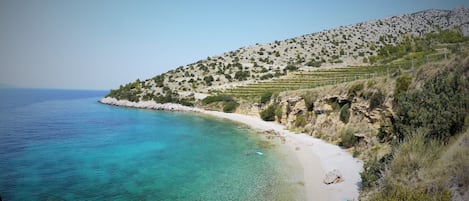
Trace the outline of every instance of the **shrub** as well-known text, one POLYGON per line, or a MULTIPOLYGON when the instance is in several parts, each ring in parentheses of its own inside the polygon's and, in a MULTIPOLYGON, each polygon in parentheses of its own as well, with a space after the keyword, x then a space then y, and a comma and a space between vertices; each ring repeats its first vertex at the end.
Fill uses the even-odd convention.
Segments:
POLYGON ((224 74, 225 78, 229 81, 232 81, 232 78, 230 74, 224 74))
POLYGON ((213 81, 214 81, 214 79, 212 75, 208 76, 205 76, 203 80, 204 80, 207 85, 207 86, 211 86, 213 81))
POLYGON ((354 147, 354 149, 352 155, 355 159, 356 158, 360 155, 360 152, 357 147, 354 147))
POLYGON ((464 122, 464 126, 465 128, 469 128, 469 111, 466 115, 464 122))
POLYGON ((376 83, 376 81, 372 79, 370 79, 369 81, 368 79, 367 86, 368 88, 373 87, 376 83))
POLYGON ((312 96, 304 95, 302 97, 305 102, 305 104, 308 112, 309 111, 313 111, 314 107, 314 98, 312 96))
MULTIPOLYGON (((391 160, 390 156, 379 161, 376 166, 378 171, 383 173, 382 166, 386 165, 387 168, 383 182, 383 187, 379 193, 375 194, 373 199, 384 200, 450 200, 451 194, 445 187, 441 188, 444 183, 434 183, 435 176, 430 179, 425 179, 424 172, 429 170, 433 173, 433 168, 438 162, 437 158, 441 157, 441 151, 445 149, 440 142, 433 140, 427 141, 421 132, 417 132, 415 136, 410 136, 403 141, 396 149, 391 160), (425 183, 421 183, 422 179, 424 179, 425 183)), ((367 173, 374 173, 366 169, 362 175, 362 184, 370 184, 366 183, 377 178, 374 177, 368 178, 363 176, 367 173)), ((376 184, 376 182, 372 182, 371 185, 376 184)), ((381 176, 379 173, 377 176, 381 176)))
POLYGON ((141 88, 141 84, 140 80, 137 79, 135 82, 132 82, 127 84, 123 86, 122 85, 116 90, 111 90, 109 94, 106 95, 106 97, 112 97, 117 99, 118 100, 128 100, 132 102, 139 102, 140 100, 139 94, 142 92, 141 88))
POLYGON ((262 80, 265 80, 270 79, 274 77, 275 76, 270 73, 268 73, 263 75, 259 78, 262 80))
POLYGON ((364 63, 368 63, 368 58, 364 57, 362 61, 364 63))
POLYGON ((351 96, 357 96, 359 92, 363 90, 364 89, 364 85, 363 82, 359 82, 361 83, 357 83, 351 86, 348 91, 348 95, 351 96))
POLYGON ((385 100, 385 97, 383 93, 379 90, 372 94, 370 98, 369 109, 372 110, 376 108, 381 107, 385 100))
POLYGON ((156 84, 156 87, 163 87, 164 85, 164 75, 157 75, 159 76, 155 76, 153 79, 156 84))
MULTIPOLYGON (((416 132, 415 135, 406 137, 399 146, 397 150, 394 154, 394 158, 390 165, 394 179, 400 179, 396 177, 408 179, 417 179, 418 177, 417 172, 423 168, 431 166, 435 161, 438 157, 442 149, 441 142, 434 140, 425 140, 424 132, 416 132)), ((407 181, 410 183, 412 181, 407 181)))
POLYGON ((461 75, 464 75, 457 70, 452 73, 445 71, 442 72, 424 83, 421 90, 416 90, 405 93, 396 98, 396 104, 397 108, 396 116, 395 129, 398 135, 401 139, 406 135, 410 135, 414 131, 418 129, 424 130, 426 138, 440 139, 446 141, 453 135, 462 130, 464 122, 469 106, 469 81, 461 75))
POLYGON ((442 43, 458 43, 466 41, 468 41, 469 38, 464 36, 461 32, 454 31, 448 30, 443 30, 438 33, 434 34, 428 34, 427 37, 429 39, 435 39, 442 43))
POLYGON ((185 98, 181 99, 177 102, 180 104, 185 106, 189 106, 193 107, 194 105, 195 99, 193 98, 185 98))
POLYGON ((282 117, 282 108, 279 104, 279 106, 277 106, 275 110, 275 114, 279 121, 282 117))
POLYGON ((322 63, 321 61, 315 61, 314 59, 306 63, 307 66, 314 67, 319 67, 323 64, 322 63))
POLYGON ((382 143, 387 142, 392 140, 394 135, 393 136, 392 130, 392 126, 389 126, 385 124, 382 124, 378 130, 377 136, 380 142, 382 143))
POLYGON ((354 135, 355 131, 353 129, 347 128, 343 130, 342 130, 340 135, 341 141, 339 145, 347 148, 355 146, 355 145, 358 141, 357 137, 354 135))
POLYGON ((396 97, 403 93, 407 91, 409 86, 411 83, 412 79, 409 75, 405 74, 406 75, 402 75, 396 79, 394 95, 396 97))
POLYGON ((285 70, 291 71, 295 71, 298 70, 298 67, 291 64, 288 64, 285 68, 285 70))
POLYGON ((299 115, 296 117, 295 126, 298 127, 304 127, 307 123, 306 119, 304 115, 299 115))
POLYGON ((173 93, 173 92, 169 90, 167 91, 166 92, 166 93, 164 97, 164 103, 174 102, 172 101, 177 100, 177 94, 173 93))
POLYGON ((350 110, 349 112, 350 107, 350 103, 346 103, 348 104, 343 105, 340 110, 339 116, 340 120, 341 121, 346 124, 348 123, 350 116, 350 110))
POLYGON ((339 103, 336 101, 334 101, 331 105, 332 109, 335 111, 340 111, 341 107, 339 103))
POLYGON ((221 95, 217 95, 213 96, 209 96, 203 99, 202 102, 204 104, 209 104, 215 102, 219 102, 223 101, 226 102, 233 101, 233 98, 229 96, 221 95))
POLYGON ((270 106, 266 108, 266 109, 261 112, 260 113, 261 119, 263 119, 265 121, 274 121, 275 119, 275 115, 276 107, 278 106, 274 105, 270 105, 270 106))
POLYGON ((240 104, 235 101, 229 101, 224 103, 223 112, 227 113, 231 113, 235 111, 239 105, 240 104))
POLYGON ((275 51, 275 55, 276 57, 280 57, 280 55, 279 51, 275 51))
POLYGON ((370 200, 391 201, 399 200, 414 201, 425 201, 429 200, 448 201, 452 200, 452 196, 451 192, 447 189, 441 188, 437 189, 438 193, 430 193, 425 189, 421 188, 407 187, 401 185, 395 184, 391 184, 386 191, 383 191, 379 193, 375 194, 370 197, 370 200))
POLYGON ((250 72, 248 71, 237 71, 235 74, 234 78, 240 81, 246 80, 250 75, 250 72))
POLYGON ((341 146, 347 148, 353 147, 357 144, 358 140, 359 139, 355 136, 355 132, 356 132, 354 129, 350 128, 347 127, 340 131, 340 139, 339 146, 341 146))
POLYGON ((269 91, 265 92, 261 95, 260 103, 264 104, 269 102, 271 98, 273 93, 269 91))
POLYGON ((360 174, 362 181, 361 185, 364 189, 372 187, 376 185, 379 178, 381 178, 383 172, 385 167, 385 164, 381 162, 375 157, 374 158, 368 161, 364 164, 364 170, 360 174))

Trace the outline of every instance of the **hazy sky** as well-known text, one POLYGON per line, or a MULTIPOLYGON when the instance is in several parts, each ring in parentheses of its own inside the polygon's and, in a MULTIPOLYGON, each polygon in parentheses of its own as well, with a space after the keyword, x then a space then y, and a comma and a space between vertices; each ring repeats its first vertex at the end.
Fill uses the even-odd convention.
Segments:
POLYGON ((272 0, 235 0, 229 1, 209 0, 179 1, 181 0, 153 1, 129 0, 0 0, 0 84, 6 84, 22 87, 84 89, 109 89, 137 79, 147 79, 176 67, 241 47, 261 43, 266 43, 369 20, 419 11, 430 8, 445 9, 452 9, 459 6, 469 7, 469 1, 465 0, 379 0, 329 1, 297 0, 280 1, 272 0))

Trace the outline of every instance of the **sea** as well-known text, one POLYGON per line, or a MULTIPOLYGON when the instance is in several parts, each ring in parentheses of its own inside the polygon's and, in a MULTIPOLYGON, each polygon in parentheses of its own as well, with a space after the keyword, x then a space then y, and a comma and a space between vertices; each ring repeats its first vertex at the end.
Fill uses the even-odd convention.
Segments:
POLYGON ((117 107, 101 104, 97 101, 108 92, 106 91, 63 90, 41 89, 0 89, 0 199, 5 201, 64 200, 238 200, 305 200, 305 194, 301 166, 276 143, 240 124, 226 120, 194 113, 166 112, 117 107))

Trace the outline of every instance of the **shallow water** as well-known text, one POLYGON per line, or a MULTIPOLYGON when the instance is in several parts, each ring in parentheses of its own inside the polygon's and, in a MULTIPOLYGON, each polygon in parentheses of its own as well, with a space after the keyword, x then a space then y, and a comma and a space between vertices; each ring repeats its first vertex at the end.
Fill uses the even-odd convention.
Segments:
POLYGON ((0 89, 0 96, 2 100, 0 108, 0 195, 5 200, 303 200, 305 191, 301 185, 301 176, 294 161, 290 159, 273 144, 264 140, 258 135, 241 126, 231 122, 190 113, 172 113, 114 107, 100 104, 96 101, 107 92, 88 91, 0 89), (257 151, 264 153, 262 156, 254 153, 257 151))

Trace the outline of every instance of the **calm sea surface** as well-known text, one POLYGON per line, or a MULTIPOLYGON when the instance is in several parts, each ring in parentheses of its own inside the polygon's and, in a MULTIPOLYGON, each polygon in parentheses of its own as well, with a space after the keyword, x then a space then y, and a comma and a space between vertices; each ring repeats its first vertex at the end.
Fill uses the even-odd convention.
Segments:
POLYGON ((174 113, 122 108, 99 104, 97 100, 107 93, 103 91, 50 90, 27 89, 0 89, 0 195, 3 200, 300 200, 304 199, 304 192, 297 164, 291 163, 285 154, 279 151, 277 146, 265 140, 243 127, 232 122, 190 113, 174 113), (257 151, 264 152, 262 156, 254 153, 257 151), (245 152, 253 153, 246 157, 245 152))

